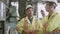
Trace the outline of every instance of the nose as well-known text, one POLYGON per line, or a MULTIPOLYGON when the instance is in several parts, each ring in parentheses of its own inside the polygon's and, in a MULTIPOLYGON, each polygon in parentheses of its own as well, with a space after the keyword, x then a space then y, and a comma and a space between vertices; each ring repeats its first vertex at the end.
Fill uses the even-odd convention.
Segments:
POLYGON ((30 10, 29 13, 32 13, 32 10, 30 10))
POLYGON ((29 11, 29 14, 31 14, 31 11, 29 11))

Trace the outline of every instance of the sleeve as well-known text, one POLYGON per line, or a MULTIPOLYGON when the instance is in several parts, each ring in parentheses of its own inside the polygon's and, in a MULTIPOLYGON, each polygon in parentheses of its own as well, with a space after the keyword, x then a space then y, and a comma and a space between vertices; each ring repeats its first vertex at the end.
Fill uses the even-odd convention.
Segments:
POLYGON ((40 30, 41 28, 42 30, 43 26, 41 20, 40 19, 38 25, 40 30))
POLYGON ((42 34, 43 32, 43 26, 41 20, 38 20, 38 24, 39 30, 38 34, 42 34))
POLYGON ((24 25, 23 27, 24 23, 23 19, 19 22, 18 23, 16 26, 18 28, 18 32, 21 33, 22 33, 23 29, 24 25))
POLYGON ((51 32, 56 29, 57 29, 60 24, 60 17, 59 19, 60 15, 59 15, 57 16, 53 19, 53 20, 49 22, 49 25, 46 30, 50 32, 51 32))

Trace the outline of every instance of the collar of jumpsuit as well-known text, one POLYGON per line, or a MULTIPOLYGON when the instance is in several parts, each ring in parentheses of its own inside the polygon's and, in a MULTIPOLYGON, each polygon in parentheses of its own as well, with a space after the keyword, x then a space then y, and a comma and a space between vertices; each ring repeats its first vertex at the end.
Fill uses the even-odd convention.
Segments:
POLYGON ((31 24, 32 24, 33 16, 32 18, 28 18, 31 24))
POLYGON ((47 16, 48 20, 52 19, 57 13, 55 10, 51 16, 49 15, 47 16))

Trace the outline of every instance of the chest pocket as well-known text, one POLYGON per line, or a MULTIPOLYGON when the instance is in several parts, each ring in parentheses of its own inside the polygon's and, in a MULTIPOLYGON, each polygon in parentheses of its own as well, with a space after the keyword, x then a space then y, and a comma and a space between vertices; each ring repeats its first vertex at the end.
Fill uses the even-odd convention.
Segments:
POLYGON ((30 29, 28 30, 36 29, 37 25, 36 21, 37 23, 37 20, 35 19, 32 20, 32 24, 26 19, 24 19, 24 29, 30 29))

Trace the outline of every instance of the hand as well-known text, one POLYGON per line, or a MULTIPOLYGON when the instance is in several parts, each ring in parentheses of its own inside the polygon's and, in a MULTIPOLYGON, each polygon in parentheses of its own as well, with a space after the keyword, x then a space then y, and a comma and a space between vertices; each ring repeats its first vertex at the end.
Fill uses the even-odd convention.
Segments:
POLYGON ((24 30, 24 34, 29 34, 29 30, 24 30))
POLYGON ((32 34, 38 34, 38 31, 40 30, 33 30, 32 34))
POLYGON ((45 22, 43 26, 43 32, 46 32, 46 28, 48 27, 48 22, 45 22))
POLYGON ((32 31, 34 30, 29 30, 30 33, 34 32, 32 31))
POLYGON ((16 25, 16 27, 17 32, 20 28, 19 24, 17 27, 16 25))
POLYGON ((24 30, 24 33, 28 34, 26 33, 31 34, 37 34, 38 32, 38 30, 24 30))

